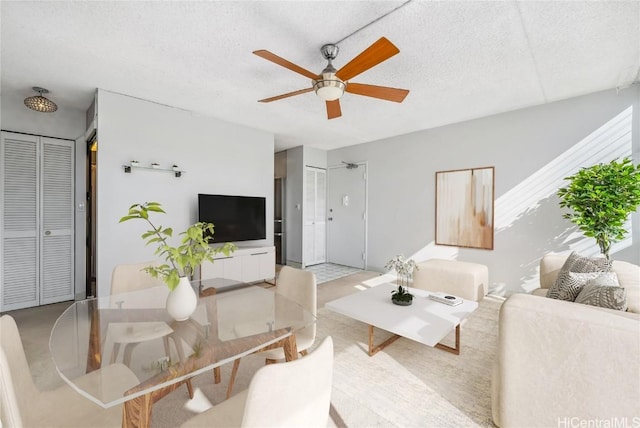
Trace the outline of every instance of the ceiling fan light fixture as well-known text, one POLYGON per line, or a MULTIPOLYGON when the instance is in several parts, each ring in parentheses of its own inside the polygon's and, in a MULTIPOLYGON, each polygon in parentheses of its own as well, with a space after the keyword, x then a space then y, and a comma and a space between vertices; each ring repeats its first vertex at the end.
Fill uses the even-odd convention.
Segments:
POLYGON ((39 93, 39 95, 25 98, 24 102, 25 106, 35 111, 47 113, 54 112, 58 109, 58 106, 52 101, 41 95, 49 92, 47 89, 39 87, 33 87, 33 90, 39 93))
POLYGON ((319 97, 325 101, 331 101, 339 99, 343 95, 346 85, 347 84, 335 75, 335 70, 330 64, 323 72, 320 79, 313 80, 313 89, 319 97))
POLYGON ((318 80, 314 85, 314 89, 316 93, 319 97, 325 101, 331 101, 339 99, 343 95, 345 87, 344 81, 336 80, 318 80))

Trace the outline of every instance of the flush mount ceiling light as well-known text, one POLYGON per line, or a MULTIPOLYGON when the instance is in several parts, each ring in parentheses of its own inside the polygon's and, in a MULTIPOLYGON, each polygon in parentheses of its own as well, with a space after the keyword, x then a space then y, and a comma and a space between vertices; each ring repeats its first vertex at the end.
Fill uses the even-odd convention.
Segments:
POLYGON ((58 107, 55 103, 42 95, 50 92, 47 89, 39 87, 33 87, 32 89, 40 94, 36 96, 27 97, 24 101, 25 106, 35 111, 48 113, 56 111, 58 107))

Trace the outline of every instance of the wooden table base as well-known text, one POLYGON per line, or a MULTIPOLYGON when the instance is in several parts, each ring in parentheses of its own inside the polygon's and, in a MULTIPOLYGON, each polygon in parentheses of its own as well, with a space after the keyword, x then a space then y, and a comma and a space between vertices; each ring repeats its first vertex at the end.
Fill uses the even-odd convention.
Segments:
MULTIPOLYGON (((374 326, 369 324, 369 350, 368 352, 369 356, 372 356, 389 345, 394 342, 402 336, 395 334, 390 337, 379 345, 374 345, 374 326)), ((434 347, 454 354, 459 356, 460 350, 460 325, 458 324, 455 329, 455 348, 441 343, 437 343, 434 347)))
POLYGON ((458 324, 455 329, 455 347, 453 347, 440 343, 436 344, 435 347, 436 348, 452 353, 456 355, 459 355, 460 351, 460 324, 458 324))
MULTIPOLYGON (((124 402, 123 411, 122 428, 149 428, 151 423, 152 410, 153 404, 186 382, 190 382, 190 378, 167 386, 124 402)), ((296 338, 295 334, 291 334, 270 345, 266 346, 263 350, 278 348, 283 347, 286 361, 291 361, 298 358, 296 338)), ((182 368, 174 374, 176 376, 189 369, 182 368)), ((174 367, 182 367, 184 364, 179 364, 174 367)), ((190 364, 189 359, 186 364, 190 364)), ((139 386, 133 389, 140 388, 139 386)), ((214 368, 214 374, 216 373, 214 368)))

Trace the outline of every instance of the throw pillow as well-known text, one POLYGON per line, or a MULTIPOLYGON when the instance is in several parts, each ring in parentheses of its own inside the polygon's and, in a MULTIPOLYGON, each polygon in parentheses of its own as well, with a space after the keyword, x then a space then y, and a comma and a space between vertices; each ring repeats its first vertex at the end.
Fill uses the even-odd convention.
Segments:
MULTIPOLYGON (((607 272, 611 270, 612 261, 602 257, 598 257, 594 258, 581 256, 576 252, 572 252, 567 259, 560 270, 557 278, 554 284, 548 290, 546 297, 558 299, 561 289, 568 287, 566 283, 569 279, 568 273, 571 272, 577 273, 600 272, 607 272)), ((578 293, 572 293, 574 300, 578 293)), ((565 298, 561 300, 568 300, 565 298)))
POLYGON ((599 274, 596 278, 589 280, 586 285, 608 286, 613 287, 620 287, 620 286, 616 272, 604 272, 599 274))
POLYGON ((561 271, 567 270, 573 272, 583 273, 590 272, 607 272, 611 270, 612 260, 607 259, 604 257, 588 257, 579 255, 576 251, 572 252, 563 265, 561 271))
POLYGON ((603 273, 599 272, 580 273, 572 272, 563 272, 565 273, 560 273, 554 285, 554 290, 555 292, 552 298, 560 300, 569 301, 573 302, 582 290, 585 285, 591 280, 595 279, 603 273))
POLYGON ((625 311, 627 310, 626 291, 624 288, 619 286, 615 273, 607 273, 587 282, 582 289, 578 296, 576 297, 575 302, 589 305, 625 311))

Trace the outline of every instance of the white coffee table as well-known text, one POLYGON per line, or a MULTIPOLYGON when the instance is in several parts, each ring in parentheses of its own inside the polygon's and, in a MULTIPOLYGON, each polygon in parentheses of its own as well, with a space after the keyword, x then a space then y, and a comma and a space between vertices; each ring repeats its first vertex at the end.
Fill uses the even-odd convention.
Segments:
POLYGON ((384 283, 326 303, 325 307, 333 311, 365 323, 369 325, 369 355, 372 356, 399 338, 404 337, 426 345, 442 349, 458 355, 460 351, 460 323, 478 307, 478 302, 464 300, 461 305, 451 306, 428 299, 429 292, 424 290, 411 288, 410 292, 414 295, 413 303, 409 306, 399 306, 392 303, 391 298, 391 291, 397 288, 395 284, 384 283), (379 345, 374 345, 374 326, 395 334, 379 345), (455 329, 455 348, 439 343, 444 338, 455 329))

